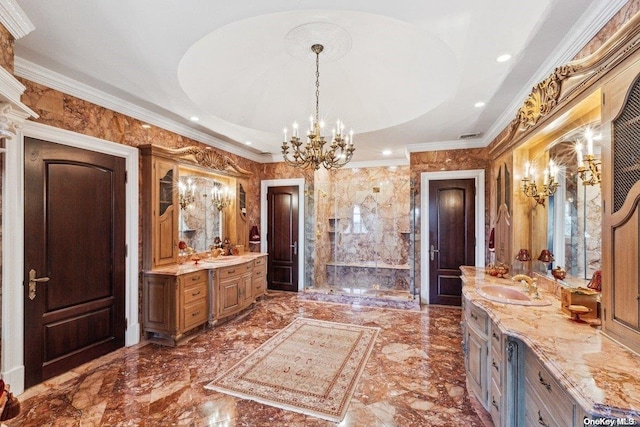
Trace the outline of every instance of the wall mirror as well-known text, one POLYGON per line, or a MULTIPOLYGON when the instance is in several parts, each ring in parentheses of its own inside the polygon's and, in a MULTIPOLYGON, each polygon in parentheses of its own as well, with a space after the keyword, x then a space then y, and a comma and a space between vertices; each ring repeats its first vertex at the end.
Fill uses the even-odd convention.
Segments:
MULTIPOLYGON (((521 146, 514 150, 514 190, 515 195, 514 214, 514 251, 529 249, 531 256, 527 270, 547 274, 550 268, 561 267, 567 271, 567 282, 576 286, 585 286, 595 271, 600 269, 601 249, 601 201, 600 184, 585 185, 579 173, 579 166, 590 151, 596 159, 601 159, 601 142, 600 122, 601 118, 600 91, 595 91, 578 102, 571 108, 528 138, 521 146), (538 190, 544 190, 540 201, 524 191, 525 177, 529 180, 527 184, 536 183, 538 190), (544 249, 550 250, 555 258, 549 265, 537 260, 544 249), (545 185, 548 189, 552 179, 557 185, 554 191, 544 193, 545 185)), ((516 270, 525 268, 516 261, 512 263, 516 270)))
POLYGON ((179 207, 178 230, 179 239, 198 252, 208 251, 216 242, 216 237, 222 240, 229 235, 229 217, 233 215, 233 203, 234 195, 233 186, 235 179, 228 177, 181 166, 178 170, 178 183, 177 187, 179 207))
MULTIPOLYGON (((556 266, 560 266, 566 270, 568 279, 578 279, 577 284, 583 284, 579 281, 590 280, 594 272, 601 269, 601 250, 602 198, 599 184, 589 185, 579 176, 578 167, 581 162, 584 166, 584 159, 578 159, 590 150, 596 158, 601 158, 600 131, 597 123, 590 123, 571 132, 552 144, 548 151, 548 157, 554 160, 559 169, 558 178, 559 186, 555 194, 549 197, 547 217, 547 230, 546 247, 554 254, 556 266), (589 138, 584 135, 592 132, 589 138)), ((540 254, 539 250, 533 254, 540 254)))

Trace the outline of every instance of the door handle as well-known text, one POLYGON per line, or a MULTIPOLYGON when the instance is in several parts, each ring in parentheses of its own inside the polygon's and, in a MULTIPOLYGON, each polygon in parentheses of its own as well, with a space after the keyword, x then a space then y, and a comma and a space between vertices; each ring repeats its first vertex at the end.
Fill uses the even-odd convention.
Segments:
POLYGON ((51 278, 47 277, 36 278, 36 272, 33 268, 29 272, 29 295, 28 295, 30 300, 34 300, 36 296, 36 284, 39 282, 48 282, 51 278))
POLYGON ((429 251, 430 253, 430 260, 433 261, 434 259, 434 255, 435 253, 439 253, 440 251, 434 248, 434 245, 432 244, 429 251))
POLYGON ((293 248, 294 251, 294 255, 297 255, 297 241, 295 241, 293 245, 289 245, 293 248))

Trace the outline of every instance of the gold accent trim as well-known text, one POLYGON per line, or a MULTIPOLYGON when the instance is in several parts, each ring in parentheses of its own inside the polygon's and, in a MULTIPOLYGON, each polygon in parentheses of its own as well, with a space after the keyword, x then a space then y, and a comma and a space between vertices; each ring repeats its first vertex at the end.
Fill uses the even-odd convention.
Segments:
POLYGON ((187 161, 191 160, 201 166, 221 171, 235 172, 237 174, 246 176, 251 175, 251 173, 237 165, 230 157, 220 154, 209 147, 205 148, 195 147, 192 146, 174 150, 170 150, 176 155, 187 161), (192 159, 188 158, 192 155, 192 159))
POLYGON ((490 153, 495 159, 520 142, 527 135, 547 120, 551 116, 589 89, 607 73, 638 50, 640 46, 640 12, 625 24, 595 52, 583 58, 568 63, 555 69, 546 79, 534 86, 531 92, 510 123, 494 140, 491 145, 490 153))

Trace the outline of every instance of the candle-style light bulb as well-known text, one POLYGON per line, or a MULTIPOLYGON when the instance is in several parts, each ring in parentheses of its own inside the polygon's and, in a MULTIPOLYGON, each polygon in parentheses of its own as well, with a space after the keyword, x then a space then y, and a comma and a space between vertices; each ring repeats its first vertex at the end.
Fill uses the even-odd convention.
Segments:
POLYGON ((527 161, 525 165, 525 169, 524 176, 525 179, 528 179, 531 171, 531 166, 529 161, 527 161))
POLYGON ((287 142, 287 130, 286 126, 283 130, 284 136, 284 140, 282 141, 287 142))
POLYGON ((298 137, 298 123, 296 122, 294 122, 292 126, 293 127, 292 134, 293 137, 298 137))
POLYGON ((350 136, 350 145, 353 145, 354 141, 353 136, 353 130, 350 130, 349 134, 350 136))
POLYGON ((593 154, 593 133, 591 129, 586 129, 585 132, 585 137, 587 141, 587 154, 590 156, 594 155, 593 154))
POLYGON ((583 165, 583 154, 582 152, 583 148, 582 143, 578 142, 576 145, 576 149, 577 155, 578 164, 581 168, 583 165))

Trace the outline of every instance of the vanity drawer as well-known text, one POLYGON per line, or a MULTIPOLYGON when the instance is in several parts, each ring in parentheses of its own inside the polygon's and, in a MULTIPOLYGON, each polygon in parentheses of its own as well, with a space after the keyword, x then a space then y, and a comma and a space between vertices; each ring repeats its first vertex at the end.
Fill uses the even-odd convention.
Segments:
POLYGON ((525 358, 525 387, 530 387, 535 393, 549 414, 561 425, 572 425, 574 416, 574 406, 573 402, 556 380, 542 364, 531 350, 527 350, 525 358))
POLYGON ((262 256, 260 257, 255 259, 254 262, 254 266, 258 266, 265 265, 266 267, 266 261, 267 257, 266 256, 262 256))
POLYGON ((201 299, 189 304, 185 304, 183 312, 183 322, 185 330, 198 326, 206 322, 208 318, 207 307, 207 299, 201 299))
POLYGON ((488 327, 488 319, 487 315, 484 311, 470 304, 466 307, 468 307, 468 312, 467 321, 477 330, 482 333, 486 335, 488 327))
POLYGON ((491 381, 490 389, 489 394, 489 412, 493 420, 494 426, 502 426, 501 422, 503 398, 499 386, 494 383, 494 381, 491 381))
POLYGON ((233 277, 234 276, 239 276, 253 269, 253 262, 248 262, 243 264, 221 268, 219 273, 221 278, 233 277))
POLYGON ((207 289, 208 287, 206 282, 201 282, 191 286, 185 287, 183 291, 184 304, 187 305, 193 302, 198 300, 207 298, 207 289))
POLYGON ((263 263, 263 264, 254 266, 253 271, 254 279, 266 276, 267 272, 267 265, 263 263))
POLYGON ((490 375, 492 379, 496 384, 498 386, 502 386, 503 368, 502 359, 496 353, 492 348, 491 353, 491 359, 489 363, 490 375))
POLYGON ((503 335, 496 325, 492 321, 491 326, 491 331, 490 335, 491 347, 495 355, 497 355, 502 362, 502 356, 505 346, 503 342, 503 335))
POLYGON ((203 283, 207 284, 208 274, 208 270, 201 270, 203 271, 198 271, 181 275, 180 278, 185 288, 193 286, 197 284, 203 283))
POLYGON ((561 415, 554 413, 554 410, 549 405, 544 403, 534 390, 534 386, 527 380, 525 382, 525 425, 530 426, 545 426, 554 427, 558 426, 569 427, 573 426, 573 422, 564 420, 560 417, 554 417, 554 415, 561 415))

